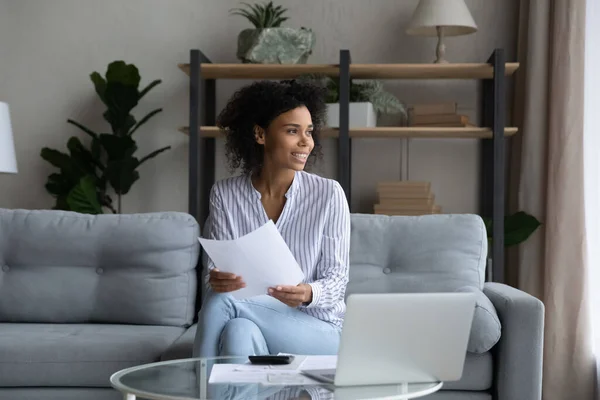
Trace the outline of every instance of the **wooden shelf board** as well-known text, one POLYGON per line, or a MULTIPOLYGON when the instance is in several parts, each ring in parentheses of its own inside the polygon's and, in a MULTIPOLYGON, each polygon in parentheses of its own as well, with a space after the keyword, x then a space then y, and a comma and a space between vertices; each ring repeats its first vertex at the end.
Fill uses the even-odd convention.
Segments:
MULTIPOLYGON (((207 63, 201 65, 201 69, 202 77, 206 79, 292 79, 304 74, 320 74, 334 77, 339 75, 338 68, 336 65, 319 64, 303 64, 291 65, 269 64, 215 64, 207 63)), ((179 68, 183 70, 188 75, 190 75, 190 64, 179 64, 179 68)))
MULTIPOLYGON (((483 63, 449 63, 447 64, 353 64, 349 67, 352 78, 359 79, 480 79, 493 77, 493 66, 483 63)), ((519 63, 505 63, 505 75, 510 76, 517 70, 519 63)))
MULTIPOLYGON (((493 68, 490 64, 482 63, 458 63, 438 64, 426 63, 418 64, 350 64, 350 76, 355 79, 480 79, 493 77, 493 68)), ((201 65, 202 77, 206 79, 291 79, 307 73, 316 74, 322 74, 334 77, 339 76, 339 69, 337 65, 327 64, 299 64, 291 65, 269 64, 218 64, 206 63, 201 65)), ((505 63, 505 75, 510 77, 518 68, 520 63, 505 63)), ((189 75, 190 71, 190 64, 178 64, 179 68, 189 75)))
MULTIPOLYGON (((477 139, 492 138, 492 132, 490 128, 472 127, 377 127, 375 128, 356 128, 350 129, 350 137, 353 138, 470 138, 477 139)), ((223 135, 217 127, 211 126, 204 126, 200 128, 202 137, 219 137, 223 135)), ((322 137, 329 138, 338 136, 338 129, 327 128, 322 131, 322 137)), ((518 128, 514 127, 507 127, 505 130, 505 136, 511 136, 517 133, 518 128)), ((182 127, 177 130, 187 135, 189 134, 189 127, 182 127)))

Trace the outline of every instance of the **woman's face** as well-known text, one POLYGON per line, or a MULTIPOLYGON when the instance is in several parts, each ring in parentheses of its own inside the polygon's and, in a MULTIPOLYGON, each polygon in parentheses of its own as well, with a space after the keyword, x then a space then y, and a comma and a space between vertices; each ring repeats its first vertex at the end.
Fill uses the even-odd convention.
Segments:
POLYGON ((310 154, 314 147, 314 141, 312 136, 313 126, 310 113, 306 107, 302 106, 281 114, 274 120, 271 123, 267 129, 266 134, 261 130, 257 133, 256 138, 258 143, 264 145, 265 164, 271 165, 277 168, 290 169, 297 171, 303 170, 310 154))

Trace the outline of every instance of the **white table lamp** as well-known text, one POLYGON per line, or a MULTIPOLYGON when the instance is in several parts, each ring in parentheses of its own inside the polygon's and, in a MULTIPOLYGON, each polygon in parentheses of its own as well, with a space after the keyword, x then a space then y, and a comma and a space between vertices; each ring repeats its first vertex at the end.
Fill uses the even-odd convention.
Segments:
POLYGON ((14 144, 11 124, 8 104, 0 101, 0 173, 17 173, 17 167, 15 149, 14 144))
POLYGON ((437 36, 438 40, 436 52, 436 58, 435 63, 448 63, 444 58, 445 54, 445 46, 442 39, 446 36, 454 36, 470 34, 477 31, 477 26, 463 0, 420 0, 420 1, 414 12, 410 23, 406 31, 408 35, 431 36, 437 36))

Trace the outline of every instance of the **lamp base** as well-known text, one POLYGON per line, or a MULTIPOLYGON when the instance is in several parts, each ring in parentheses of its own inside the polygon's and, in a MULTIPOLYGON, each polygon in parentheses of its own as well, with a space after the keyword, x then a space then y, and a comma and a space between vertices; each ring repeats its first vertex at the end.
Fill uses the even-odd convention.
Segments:
POLYGON ((439 26, 436 27, 437 32, 437 36, 438 40, 436 50, 436 57, 437 57, 434 63, 439 64, 444 64, 449 62, 444 58, 445 54, 445 50, 446 48, 444 43, 443 42, 444 35, 443 34, 443 27, 439 26))

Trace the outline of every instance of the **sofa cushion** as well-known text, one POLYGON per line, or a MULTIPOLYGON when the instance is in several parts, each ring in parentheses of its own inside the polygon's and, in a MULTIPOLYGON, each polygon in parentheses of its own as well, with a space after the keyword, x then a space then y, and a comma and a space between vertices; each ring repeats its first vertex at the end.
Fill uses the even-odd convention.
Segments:
POLYGON ((443 387, 441 390, 426 397, 427 400, 492 400, 492 395, 487 392, 478 392, 458 391, 454 391, 446 390, 445 391, 443 387))
POLYGON ((123 394, 112 388, 45 388, 0 388, 0 399, 21 400, 107 400, 123 400, 123 394))
POLYGON ((0 322, 77 323, 111 323, 189 326, 195 316, 196 274, 199 252, 198 234, 200 229, 194 218, 187 214, 174 212, 118 215, 91 215, 52 210, 0 210, 0 322))
POLYGON ((421 292, 444 292, 471 291, 477 294, 477 306, 473 321, 468 348, 469 352, 484 353, 496 344, 500 336, 500 322, 495 309, 482 292, 484 281, 487 250, 487 236, 484 222, 478 215, 464 214, 453 214, 414 216, 393 216, 362 214, 351 214, 350 276, 346 296, 355 293, 421 292))
POLYGON ((443 389, 444 390, 484 391, 488 390, 492 387, 493 379, 493 357, 491 352, 478 354, 467 352, 462 375, 460 380, 451 382, 444 382, 443 389))
POLYGON ((489 298, 479 289, 467 286, 457 290, 457 292, 466 292, 474 294, 476 301, 476 306, 472 323, 471 332, 468 344, 469 351, 480 354, 489 351, 493 345, 499 341, 501 336, 501 325, 499 317, 496 312, 495 308, 489 298))
POLYGON ((194 324, 186 330, 185 333, 180 336, 161 356, 161 361, 165 361, 188 358, 193 358, 193 351, 194 343, 198 325, 194 324))
POLYGON ((159 361, 162 353, 178 338, 183 334, 185 328, 163 326, 81 324, 36 324, 0 323, 0 387, 33 387, 37 386, 70 387, 110 387, 109 379, 110 375, 122 369, 146 363, 159 361))
MULTIPOLYGON (((456 390, 481 391, 490 389, 493 381, 493 358, 490 352, 478 354, 467 352, 462 376, 459 381, 444 383, 444 389, 456 390)), ((161 361, 189 358, 193 357, 193 350, 194 340, 198 324, 194 324, 165 351, 161 357, 161 361)))

